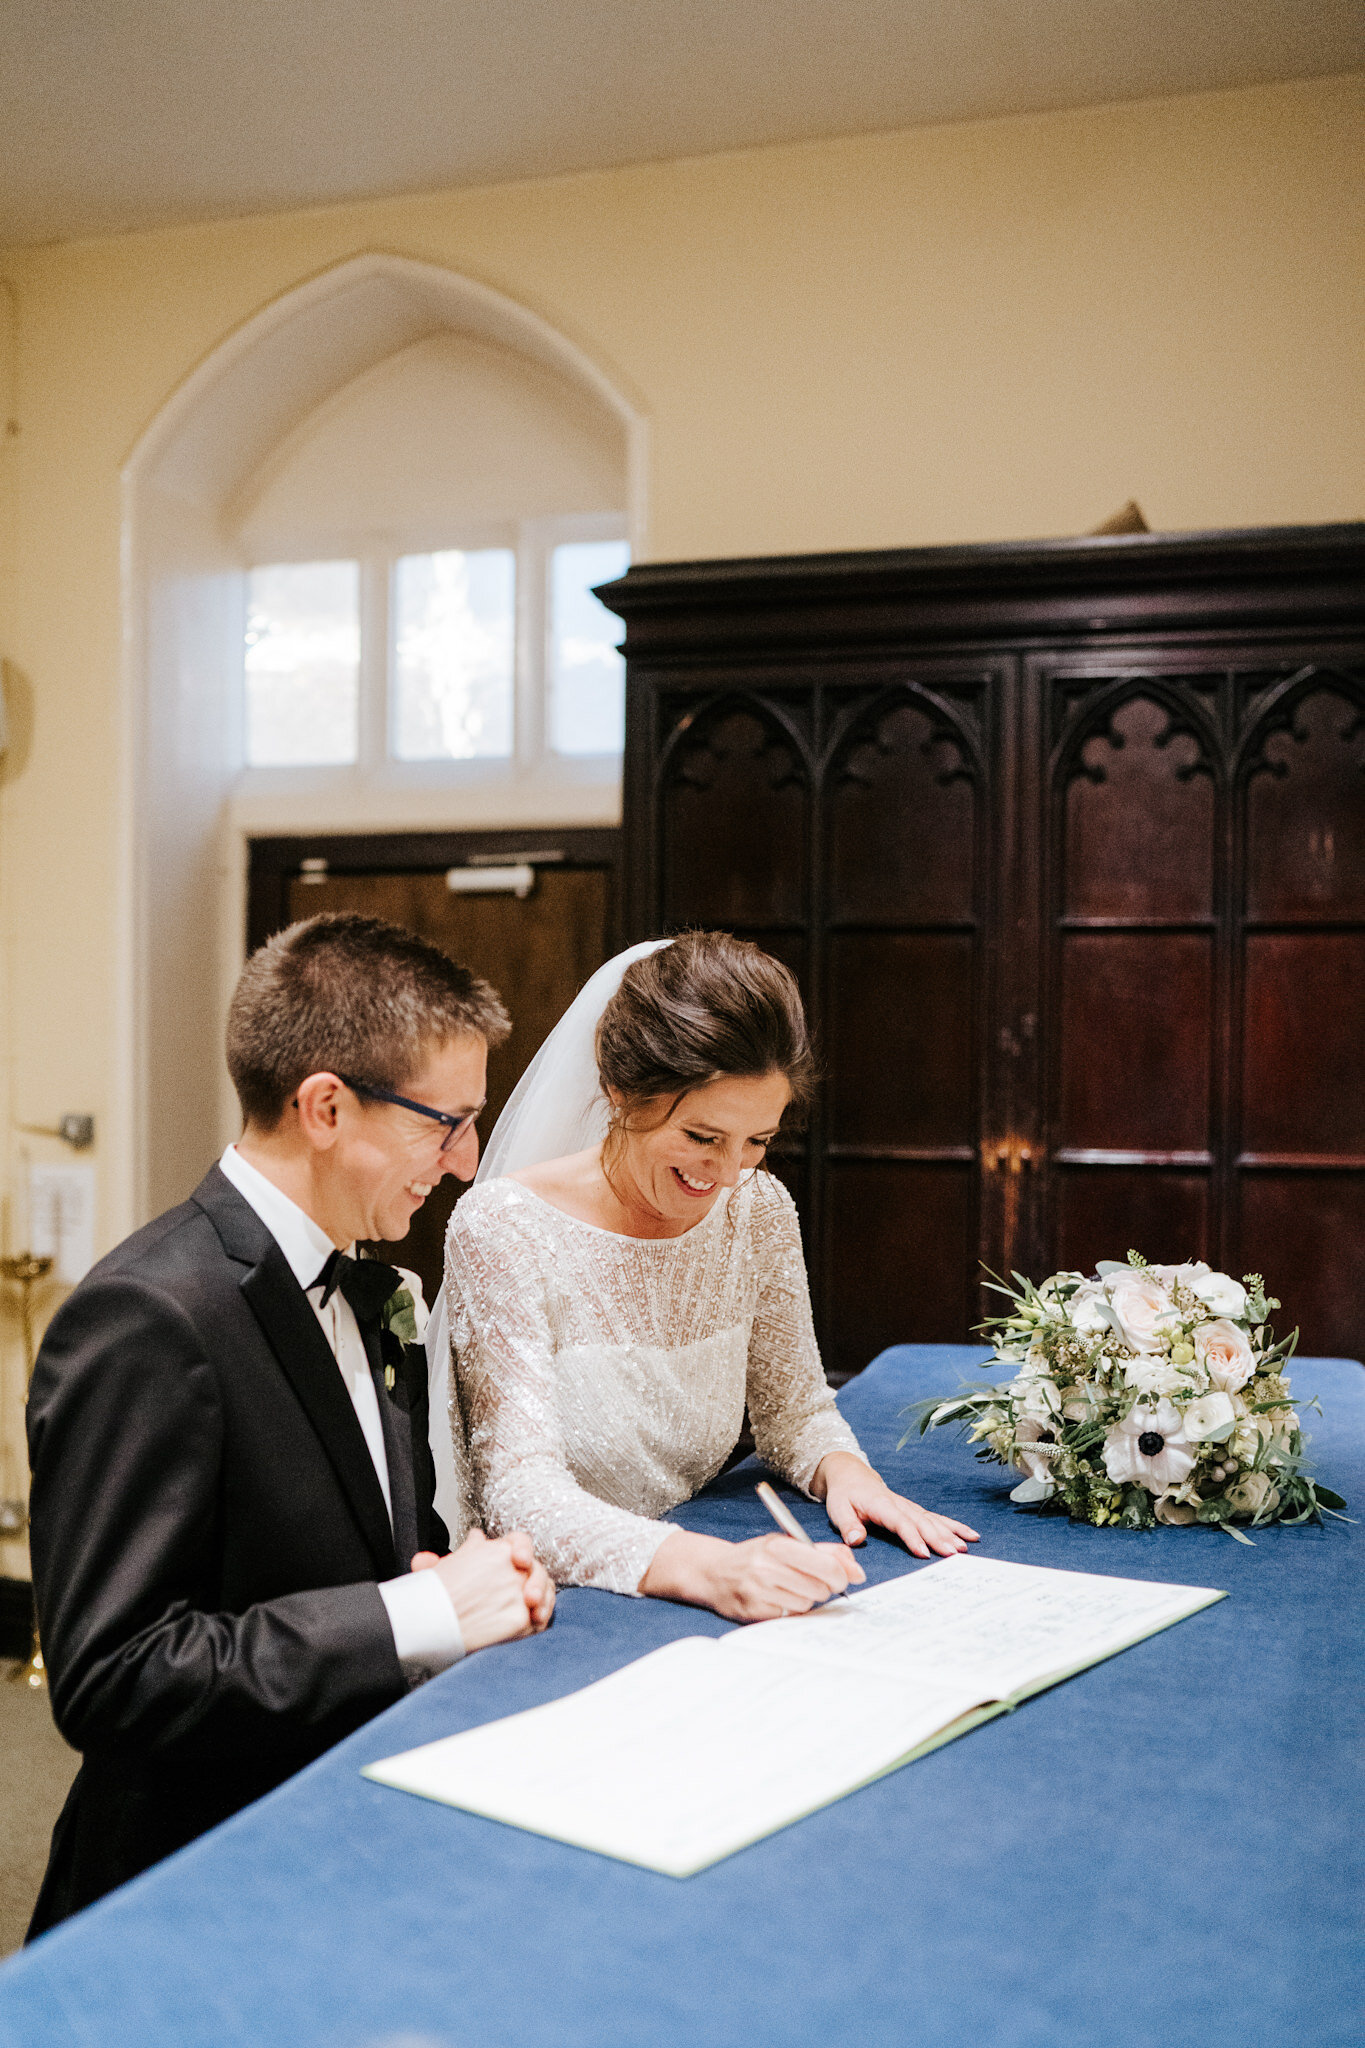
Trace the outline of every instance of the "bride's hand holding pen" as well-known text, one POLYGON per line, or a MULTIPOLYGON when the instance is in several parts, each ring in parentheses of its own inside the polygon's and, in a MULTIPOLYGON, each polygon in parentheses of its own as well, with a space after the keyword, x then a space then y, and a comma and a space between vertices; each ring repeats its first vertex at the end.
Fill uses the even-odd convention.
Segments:
POLYGON ((724 1617, 745 1622, 780 1618, 807 1612, 865 1579, 862 1568, 844 1545, 829 1543, 814 1545, 780 1533, 736 1543, 675 1528, 661 1545, 637 1587, 639 1593, 707 1607, 724 1617))

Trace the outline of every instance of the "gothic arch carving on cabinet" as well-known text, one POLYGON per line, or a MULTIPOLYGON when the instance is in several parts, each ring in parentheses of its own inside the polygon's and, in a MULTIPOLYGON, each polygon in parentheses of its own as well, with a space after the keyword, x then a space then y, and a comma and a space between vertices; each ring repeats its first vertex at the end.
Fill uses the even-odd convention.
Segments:
POLYGON ((1252 700, 1236 764, 1241 828, 1245 850, 1245 915, 1252 920, 1365 918, 1365 675, 1342 668, 1301 667, 1252 700))
POLYGON ((760 933, 788 931, 802 924, 807 914, 810 823, 811 760, 804 736, 779 707, 757 696, 720 693, 687 710, 673 725, 661 749, 658 771, 659 867, 664 925, 695 924, 760 933), (780 863, 771 858, 774 845, 784 846, 789 857, 780 863))
POLYGON ((982 763, 980 732, 943 697, 916 683, 905 681, 848 708, 835 723, 825 753, 823 788, 828 856, 829 919, 877 924, 969 922, 976 912, 978 799, 982 763))
POLYGON ((1212 918, 1216 906, 1216 819, 1224 783, 1223 752, 1215 721, 1192 688, 1169 678, 1136 673, 1103 685, 1071 708, 1054 753, 1051 771, 1058 861, 1053 879, 1054 914, 1067 921, 1093 918, 1168 922, 1173 918, 1212 918))

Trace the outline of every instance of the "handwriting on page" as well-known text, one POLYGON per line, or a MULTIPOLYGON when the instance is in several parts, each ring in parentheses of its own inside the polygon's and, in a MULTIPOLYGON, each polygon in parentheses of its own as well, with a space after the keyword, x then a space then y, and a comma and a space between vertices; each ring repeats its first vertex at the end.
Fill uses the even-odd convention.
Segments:
POLYGON ((982 1699, 1003 1699, 1123 1648, 1222 1596, 1207 1590, 957 1556, 796 1619, 759 1625, 726 1638, 726 1648, 741 1653, 834 1664, 921 1684, 928 1680, 951 1689, 977 1688, 982 1699))

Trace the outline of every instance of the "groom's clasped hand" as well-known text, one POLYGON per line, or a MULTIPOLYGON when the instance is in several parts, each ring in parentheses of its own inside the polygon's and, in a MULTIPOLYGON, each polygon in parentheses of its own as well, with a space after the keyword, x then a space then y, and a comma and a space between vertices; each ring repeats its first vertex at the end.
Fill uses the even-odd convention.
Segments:
POLYGON ((545 1630, 553 1616, 555 1589, 543 1565, 537 1560, 530 1537, 520 1530, 492 1541, 476 1528, 456 1550, 441 1558, 432 1551, 417 1552, 410 1563, 413 1573, 432 1569, 438 1576, 459 1618, 465 1650, 471 1651, 545 1630))

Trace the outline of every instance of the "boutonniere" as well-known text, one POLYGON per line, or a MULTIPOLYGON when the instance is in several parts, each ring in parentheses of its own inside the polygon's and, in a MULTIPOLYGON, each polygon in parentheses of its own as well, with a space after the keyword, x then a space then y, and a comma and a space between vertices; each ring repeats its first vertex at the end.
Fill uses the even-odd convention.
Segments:
MULTIPOLYGON (((424 1339, 427 1314, 420 1287, 413 1276, 405 1276, 404 1281, 386 1300, 380 1312, 381 1344, 383 1335, 390 1334, 396 1344, 404 1348, 421 1344, 424 1339)), ((386 1390, 393 1391, 396 1381, 396 1367, 391 1358, 385 1362, 384 1379, 386 1390)), ((393 1345, 383 1345, 384 1351, 390 1351, 393 1345)))

